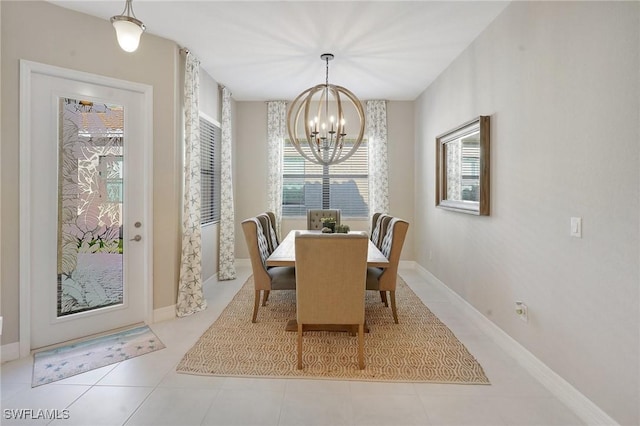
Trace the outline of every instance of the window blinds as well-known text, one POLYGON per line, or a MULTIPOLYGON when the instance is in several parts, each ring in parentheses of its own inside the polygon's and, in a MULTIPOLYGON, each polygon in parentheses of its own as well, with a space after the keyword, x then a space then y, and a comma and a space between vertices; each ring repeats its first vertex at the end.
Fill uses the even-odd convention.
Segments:
MULTIPOLYGON (((312 163, 304 159, 288 140, 285 140, 283 170, 283 216, 306 216, 307 209, 341 209, 341 216, 355 218, 368 217, 369 209, 368 162, 368 145, 365 139, 358 149, 350 158, 343 162, 335 165, 325 166, 312 163)), ((349 149, 353 141, 346 141, 344 149, 349 149)))
POLYGON ((220 155, 221 129, 210 121, 200 116, 200 123, 201 161, 201 225, 212 223, 219 222, 220 218, 220 155))

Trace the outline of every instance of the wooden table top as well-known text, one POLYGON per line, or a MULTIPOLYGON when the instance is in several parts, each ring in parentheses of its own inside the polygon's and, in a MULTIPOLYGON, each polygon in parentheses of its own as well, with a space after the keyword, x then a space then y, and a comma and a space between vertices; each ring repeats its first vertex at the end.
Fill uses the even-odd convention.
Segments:
MULTIPOLYGON (((308 233, 316 233, 319 231, 296 230, 292 230, 267 259, 265 264, 268 266, 295 266, 295 232, 308 233)), ((369 239, 368 244, 367 266, 385 268, 389 266, 389 262, 387 259, 373 243, 369 239)))

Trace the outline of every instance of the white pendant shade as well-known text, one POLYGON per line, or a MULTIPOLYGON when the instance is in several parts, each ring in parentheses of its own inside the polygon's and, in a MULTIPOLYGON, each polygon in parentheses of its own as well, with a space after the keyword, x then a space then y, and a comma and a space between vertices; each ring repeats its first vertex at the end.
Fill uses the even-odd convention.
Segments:
POLYGON ((141 35, 146 29, 145 25, 134 16, 132 5, 132 0, 126 0, 125 8, 121 14, 122 15, 112 16, 110 20, 115 29, 118 42, 122 49, 127 52, 132 52, 136 51, 139 45, 141 35))
POLYGON ((116 31, 117 39, 120 46, 125 52, 133 52, 137 50, 143 30, 140 26, 133 22, 126 20, 114 20, 113 25, 116 31))

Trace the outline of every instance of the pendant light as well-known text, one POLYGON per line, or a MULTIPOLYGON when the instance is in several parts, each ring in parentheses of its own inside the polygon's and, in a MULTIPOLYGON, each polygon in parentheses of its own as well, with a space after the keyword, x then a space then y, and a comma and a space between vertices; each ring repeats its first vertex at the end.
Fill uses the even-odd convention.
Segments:
POLYGON ((357 97, 349 90, 341 86, 329 84, 329 61, 334 59, 334 54, 326 53, 320 57, 326 64, 326 78, 324 84, 319 84, 304 91, 290 104, 287 120, 287 125, 290 141, 301 156, 313 163, 326 166, 340 163, 346 160, 354 154, 363 140, 365 121, 363 108, 357 97), (348 117, 358 120, 356 122, 346 123, 348 117), (347 123, 352 132, 350 138, 347 132, 347 123))
POLYGON ((121 14, 111 17, 110 20, 115 29, 119 45, 125 52, 132 52, 136 51, 139 45, 141 35, 146 29, 145 25, 135 17, 132 6, 132 0, 126 0, 125 8, 121 14))

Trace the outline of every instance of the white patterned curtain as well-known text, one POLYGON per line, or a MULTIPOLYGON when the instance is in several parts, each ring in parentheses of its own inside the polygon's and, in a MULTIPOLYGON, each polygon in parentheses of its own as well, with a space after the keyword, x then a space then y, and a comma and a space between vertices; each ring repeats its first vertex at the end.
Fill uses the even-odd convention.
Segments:
POLYGON ((218 280, 230 280, 236 278, 235 259, 235 233, 234 229, 235 223, 234 203, 232 179, 232 128, 231 105, 231 94, 227 88, 223 86, 222 93, 222 117, 221 164, 221 196, 219 234, 219 263, 218 280))
POLYGON ((389 213, 388 180, 387 126, 386 101, 382 100, 371 100, 366 102, 366 114, 367 132, 369 148, 369 199, 370 215, 376 212, 389 213))
POLYGON ((283 157, 284 141, 286 133, 286 101, 271 101, 267 103, 267 118, 268 160, 268 210, 273 212, 276 217, 276 232, 280 236, 280 227, 282 212, 283 174, 283 157))
POLYGON ((184 181, 182 227, 182 245, 180 271, 176 309, 177 317, 187 316, 207 308, 207 302, 203 295, 202 280, 201 222, 200 130, 199 125, 199 71, 200 61, 188 52, 185 61, 184 110, 185 141, 184 152, 184 181))

